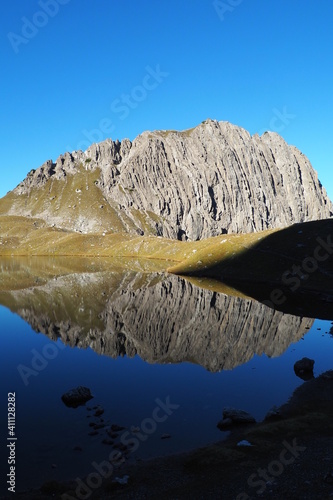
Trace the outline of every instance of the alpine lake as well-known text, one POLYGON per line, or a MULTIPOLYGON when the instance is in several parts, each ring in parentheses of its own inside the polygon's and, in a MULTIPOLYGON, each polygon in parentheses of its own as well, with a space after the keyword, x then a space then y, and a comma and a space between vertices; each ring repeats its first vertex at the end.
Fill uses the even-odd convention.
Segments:
MULTIPOLYGON (((46 481, 74 479, 95 471, 96 465, 109 458, 112 453, 121 453, 125 461, 135 462, 191 450, 225 439, 230 431, 218 429, 224 407, 246 410, 260 422, 273 406, 284 404, 303 380, 294 373, 294 362, 304 357, 314 359, 314 377, 333 367, 333 308, 328 302, 315 309, 305 294, 301 307, 287 307, 287 313, 265 305, 265 293, 261 290, 260 301, 254 300, 255 292, 245 295, 237 289, 203 280, 192 280, 160 271, 158 263, 109 259, 56 257, 1 257, 0 318, 1 338, 1 416, 3 441, 1 470, 8 471, 7 399, 9 393, 15 393, 15 457, 16 491, 38 487, 46 481), (75 408, 64 405, 62 394, 80 386, 89 388, 93 398, 75 408)), ((3 484, 1 494, 7 493, 8 485, 3 484)))

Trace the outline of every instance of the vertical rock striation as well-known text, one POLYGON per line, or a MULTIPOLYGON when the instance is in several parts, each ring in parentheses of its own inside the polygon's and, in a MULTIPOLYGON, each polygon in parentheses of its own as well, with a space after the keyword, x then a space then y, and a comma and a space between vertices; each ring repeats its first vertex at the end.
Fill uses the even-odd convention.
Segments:
POLYGON ((296 147, 288 145, 278 134, 270 132, 252 136, 244 129, 225 122, 207 120, 195 128, 181 132, 171 131, 144 132, 131 143, 128 139, 115 142, 109 139, 99 144, 94 144, 85 152, 77 151, 60 156, 56 162, 49 161, 28 176, 12 193, 0 201, 0 214, 32 215, 42 217, 48 222, 73 230, 95 231, 104 229, 112 231, 119 230, 138 234, 153 234, 171 238, 195 240, 224 233, 250 232, 331 217, 333 209, 328 197, 308 159, 296 147), (41 194, 41 189, 52 193, 56 186, 61 186, 61 199, 72 200, 76 208, 70 218, 58 217, 53 206, 48 200, 37 209, 33 200, 41 194), (93 217, 88 209, 95 204, 88 196, 87 172, 94 172, 94 188, 98 188, 98 205, 108 204, 109 218, 101 213, 93 217), (84 176, 86 185, 86 204, 79 193, 65 193, 67 186, 73 186, 70 176, 84 176), (114 221, 110 225, 110 209, 114 221), (90 218, 90 224, 83 223, 90 218))

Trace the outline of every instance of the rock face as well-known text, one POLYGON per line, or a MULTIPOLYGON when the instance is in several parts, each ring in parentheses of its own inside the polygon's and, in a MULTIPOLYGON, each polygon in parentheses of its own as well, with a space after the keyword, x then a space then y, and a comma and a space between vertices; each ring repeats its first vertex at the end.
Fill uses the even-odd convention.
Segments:
POLYGON ((312 220, 331 217, 333 211, 331 203, 308 159, 297 148, 288 145, 278 134, 270 132, 252 136, 245 130, 229 123, 207 120, 195 128, 181 132, 169 131, 144 132, 131 143, 127 138, 121 142, 109 140, 93 145, 85 152, 77 151, 60 156, 56 162, 49 161, 35 171, 31 171, 19 186, 0 201, 0 214, 39 216, 48 223, 72 230, 84 232, 105 230, 157 235, 174 238, 194 240, 230 232, 250 232, 312 220))

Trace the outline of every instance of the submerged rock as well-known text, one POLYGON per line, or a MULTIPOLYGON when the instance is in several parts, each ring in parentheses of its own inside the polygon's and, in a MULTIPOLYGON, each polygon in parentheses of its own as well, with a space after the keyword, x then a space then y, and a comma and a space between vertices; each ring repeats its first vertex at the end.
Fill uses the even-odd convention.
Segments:
POLYGON ((99 408, 95 411, 94 416, 100 416, 104 413, 104 409, 103 408, 99 408))
POLYGON ((114 443, 114 441, 112 439, 104 438, 102 441, 103 444, 109 445, 113 445, 114 443))
POLYGON ((125 429, 126 428, 117 424, 112 424, 110 430, 114 432, 119 432, 125 429))
POLYGON ((75 408, 81 405, 83 405, 88 401, 93 398, 89 388, 81 386, 78 387, 73 389, 63 394, 61 398, 65 405, 69 407, 75 408))
POLYGON ((93 427, 96 431, 97 430, 101 429, 105 427, 105 424, 103 423, 96 423, 96 425, 95 423, 93 427))

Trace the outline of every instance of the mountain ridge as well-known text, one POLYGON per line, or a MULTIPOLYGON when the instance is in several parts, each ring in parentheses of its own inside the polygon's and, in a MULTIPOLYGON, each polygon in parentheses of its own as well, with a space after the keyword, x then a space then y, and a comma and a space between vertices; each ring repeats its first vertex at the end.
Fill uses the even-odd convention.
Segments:
POLYGON ((47 225, 81 233, 104 232, 160 236, 181 240, 196 240, 226 233, 252 232, 281 227, 294 223, 331 217, 333 212, 332 204, 309 161, 296 147, 290 146, 275 132, 266 132, 260 137, 230 123, 207 120, 194 128, 183 131, 145 131, 132 142, 127 139, 121 141, 108 139, 100 143, 91 145, 86 151, 75 151, 59 156, 55 163, 50 159, 36 170, 32 170, 16 188, 0 200, 0 215, 16 215, 43 219, 47 225))

